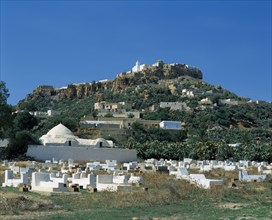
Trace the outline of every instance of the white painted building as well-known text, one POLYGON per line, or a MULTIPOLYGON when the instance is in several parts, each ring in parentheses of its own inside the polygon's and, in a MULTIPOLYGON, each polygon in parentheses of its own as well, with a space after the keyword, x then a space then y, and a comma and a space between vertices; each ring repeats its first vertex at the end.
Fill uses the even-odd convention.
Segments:
POLYGON ((6 148, 7 147, 9 143, 8 139, 0 139, 0 150, 2 148, 6 148))
POLYGON ((29 112, 29 114, 30 114, 37 117, 46 117, 44 118, 49 117, 60 115, 61 115, 61 112, 56 110, 48 110, 47 112, 43 112, 39 111, 29 112))
POLYGON ((50 130, 47 134, 42 136, 40 139, 43 145, 46 146, 78 146, 99 147, 113 147, 113 142, 109 140, 106 140, 102 138, 94 139, 96 140, 86 139, 82 139, 74 135, 73 134, 68 128, 61 124, 59 124, 50 130))
POLYGON ((194 91, 189 90, 185 89, 183 89, 182 92, 182 96, 190 97, 194 97, 195 95, 194 91))
POLYGON ((211 100, 208 98, 203 98, 205 99, 201 99, 199 102, 199 104, 206 105, 212 105, 213 104, 211 100))
POLYGON ((103 101, 102 102, 98 102, 94 104, 94 109, 100 112, 109 113, 107 112, 118 113, 125 112, 132 109, 132 105, 128 103, 125 102, 111 103, 103 101))
POLYGON ((48 116, 52 116, 61 115, 61 112, 56 110, 48 110, 47 113, 48 116))
POLYGON ((181 130, 181 122, 179 121, 164 121, 160 122, 160 128, 162 129, 177 130, 181 130))
POLYGON ((33 157, 38 160, 47 160, 53 158, 57 160, 63 159, 67 160, 70 158, 81 161, 86 160, 98 160, 102 161, 109 160, 116 160, 119 162, 128 162, 137 160, 137 151, 135 150, 126 149, 114 147, 113 142, 109 140, 107 140, 100 138, 94 140, 88 139, 82 139, 76 136, 67 128, 64 125, 60 124, 53 128, 45 135, 40 138, 42 145, 32 145, 28 146, 27 155, 33 157))
POLYGON ((170 108, 170 110, 180 110, 178 111, 186 110, 186 111, 190 110, 190 109, 187 105, 186 103, 178 102, 160 102, 160 108, 170 108))
POLYGON ((137 72, 141 71, 146 67, 149 65, 143 64, 141 65, 139 61, 137 59, 136 64, 132 69, 132 72, 137 72))
POLYGON ((238 105, 242 103, 237 100, 231 99, 219 99, 219 104, 224 105, 238 105))

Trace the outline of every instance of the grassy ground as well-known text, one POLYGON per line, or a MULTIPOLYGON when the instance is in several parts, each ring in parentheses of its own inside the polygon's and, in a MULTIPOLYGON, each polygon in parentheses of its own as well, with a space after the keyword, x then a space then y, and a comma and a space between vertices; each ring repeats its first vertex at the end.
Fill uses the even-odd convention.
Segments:
POLYGON ((105 192, 91 193, 87 191, 80 191, 82 193, 72 194, 43 195, 31 192, 24 193, 12 188, 0 188, 0 219, 42 219, 46 220, 57 219, 121 219, 131 219, 136 216, 139 219, 238 219, 242 220, 257 219, 272 219, 272 181, 268 181, 259 183, 241 183, 235 181, 236 187, 232 188, 227 187, 230 180, 237 176, 237 172, 230 172, 226 173, 222 170, 218 170, 208 174, 212 177, 218 176, 226 181, 224 187, 207 190, 200 189, 193 186, 184 181, 174 179, 165 174, 152 173, 148 174, 144 174, 145 186, 149 188, 147 192, 140 188, 130 192, 116 192, 118 193, 105 192))

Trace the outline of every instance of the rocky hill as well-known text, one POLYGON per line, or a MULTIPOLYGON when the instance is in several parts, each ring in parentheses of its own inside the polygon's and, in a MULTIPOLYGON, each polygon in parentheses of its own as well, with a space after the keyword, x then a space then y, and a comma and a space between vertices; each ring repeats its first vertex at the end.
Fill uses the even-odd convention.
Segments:
POLYGON ((129 88, 140 85, 145 84, 156 84, 161 83, 165 80, 172 80, 187 76, 192 78, 202 80, 202 73, 199 69, 190 67, 184 64, 165 64, 161 61, 155 66, 147 66, 142 70, 138 72, 132 72, 134 71, 120 73, 114 80, 105 80, 97 82, 94 81, 90 83, 80 84, 71 84, 66 87, 60 88, 55 88, 52 86, 39 86, 30 94, 23 100, 19 104, 19 108, 22 103, 37 99, 41 97, 48 97, 55 101, 59 101, 77 99, 83 99, 94 95, 99 92, 107 91, 114 92, 121 92, 129 88))
POLYGON ((96 135, 112 138, 121 146, 137 149, 139 157, 146 158, 152 157, 177 159, 184 157, 207 159, 219 158, 224 159, 230 158, 272 161, 271 147, 272 131, 272 104, 265 102, 254 102, 247 98, 239 97, 235 94, 219 86, 215 86, 203 81, 203 76, 200 70, 184 64, 165 64, 161 60, 152 66, 144 65, 134 67, 131 71, 118 74, 115 79, 81 84, 72 84, 62 88, 55 88, 51 86, 39 86, 16 106, 18 110, 36 111, 59 110, 62 116, 45 119, 40 118, 40 124, 31 130, 39 137, 55 124, 60 122, 74 126, 78 136, 92 137, 96 135), (183 131, 167 131, 157 128, 147 128, 135 123, 132 129, 120 129, 115 133, 111 131, 105 136, 97 128, 85 129, 79 128, 79 122, 82 117, 92 120, 96 119, 99 112, 94 109, 94 104, 101 101, 111 103, 127 103, 131 106, 130 110, 141 115, 141 120, 167 120, 181 121, 185 125, 183 131), (169 104, 178 105, 180 109, 171 109, 171 107, 162 107, 162 102, 169 104), (241 143, 239 149, 228 147, 235 143, 241 143))
MULTIPOLYGON (((94 112, 94 103, 103 101, 110 102, 127 102, 131 104, 133 110, 148 113, 151 106, 159 106, 160 102, 180 102, 185 108, 187 112, 206 111, 220 105, 234 108, 238 108, 254 109, 250 99, 239 97, 235 94, 219 86, 215 86, 205 82, 202 80, 203 76, 201 71, 194 67, 190 67, 185 64, 165 64, 161 60, 151 66, 142 64, 142 68, 137 71, 133 68, 131 71, 118 74, 115 79, 111 80, 93 81, 88 83, 78 84, 70 84, 66 87, 58 88, 51 86, 38 86, 32 93, 27 95, 26 98, 20 101, 17 106, 17 110, 40 111, 46 111, 50 109, 61 111, 63 115, 79 118, 85 115, 92 115, 94 112)), ((233 117, 231 120, 235 125, 241 124, 241 120, 233 117)), ((269 107, 269 104, 264 105, 269 107)), ((249 124, 248 120, 245 120, 249 124)))

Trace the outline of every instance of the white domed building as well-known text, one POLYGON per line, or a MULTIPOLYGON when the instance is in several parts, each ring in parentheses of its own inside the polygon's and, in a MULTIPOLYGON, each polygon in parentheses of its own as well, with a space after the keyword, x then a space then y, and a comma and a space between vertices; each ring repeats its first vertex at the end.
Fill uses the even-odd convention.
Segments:
POLYGON ((115 147, 111 140, 106 140, 102 138, 94 139, 82 139, 74 135, 68 128, 61 124, 59 124, 50 130, 44 135, 40 139, 42 145, 32 145, 28 146, 27 156, 33 157, 38 160, 49 160, 53 158, 58 159, 56 160, 62 159, 67 160, 70 158, 80 161, 81 160, 85 161, 88 160, 98 160, 102 161, 107 160, 116 160, 120 162, 128 162, 137 160, 137 154, 136 150, 126 149, 115 147))
POLYGON ((114 146, 112 141, 110 140, 106 140, 102 138, 94 139, 96 140, 87 139, 83 139, 79 138, 72 133, 68 128, 61 124, 60 124, 49 130, 47 134, 42 136, 40 139, 43 145, 46 146, 83 146, 104 147, 112 147, 114 146))

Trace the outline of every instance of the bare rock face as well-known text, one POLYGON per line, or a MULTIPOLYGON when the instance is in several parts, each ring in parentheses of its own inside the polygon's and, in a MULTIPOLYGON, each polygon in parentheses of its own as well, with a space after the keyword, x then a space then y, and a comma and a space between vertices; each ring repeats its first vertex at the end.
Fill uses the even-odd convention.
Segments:
POLYGON ((40 86, 36 88, 33 93, 34 96, 51 96, 55 94, 55 91, 53 86, 40 86))
POLYGON ((77 87, 74 85, 68 85, 68 87, 66 91, 67 99, 71 100, 72 99, 76 98, 77 96, 77 87))
POLYGON ((112 85, 112 89, 110 90, 115 91, 116 91, 124 89, 130 84, 131 84, 132 79, 128 78, 130 77, 123 76, 121 77, 119 77, 113 81, 112 85))
POLYGON ((98 89, 99 85, 97 85, 93 83, 94 84, 84 83, 86 84, 81 84, 76 86, 75 89, 76 87, 76 98, 81 99, 83 99, 91 95, 95 94, 98 89))
MULTIPOLYGON (((192 68, 187 66, 183 64, 165 64, 161 63, 157 66, 148 66, 141 71, 137 72, 124 73, 120 74, 113 80, 108 80, 100 82, 96 82, 81 84, 71 84, 66 87, 68 88, 55 88, 52 86, 39 86, 21 102, 25 102, 39 98, 44 97, 50 98, 52 100, 57 101, 79 99, 83 99, 93 95, 95 95, 106 90, 113 92, 120 92, 124 90, 129 87, 144 84, 158 84, 159 81, 175 79, 182 76, 187 76, 198 79, 202 79, 202 74, 200 70, 196 68, 192 68)), ((144 98, 146 98, 149 96, 145 93, 144 98)), ((174 86, 172 89, 175 90, 174 86)))

